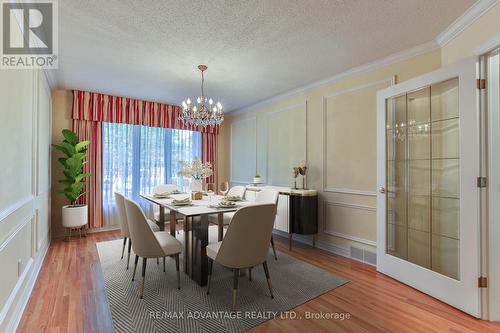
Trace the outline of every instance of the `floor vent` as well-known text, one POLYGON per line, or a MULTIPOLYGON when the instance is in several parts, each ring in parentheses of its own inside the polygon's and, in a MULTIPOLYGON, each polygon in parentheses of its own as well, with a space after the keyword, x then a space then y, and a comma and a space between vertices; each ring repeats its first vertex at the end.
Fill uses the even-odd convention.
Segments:
POLYGON ((353 259, 360 260, 358 261, 364 262, 371 265, 376 265, 376 253, 367 250, 352 246, 350 246, 350 257, 353 259))

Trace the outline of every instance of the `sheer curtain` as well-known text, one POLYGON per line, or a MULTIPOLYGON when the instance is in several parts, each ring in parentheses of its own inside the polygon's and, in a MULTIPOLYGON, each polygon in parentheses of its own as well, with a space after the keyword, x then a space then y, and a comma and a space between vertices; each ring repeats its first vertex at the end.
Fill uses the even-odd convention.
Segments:
POLYGON ((152 218, 152 210, 150 205, 138 196, 142 193, 151 193, 154 187, 160 184, 171 183, 177 184, 181 190, 187 190, 186 185, 178 174, 180 167, 180 161, 186 160, 190 161, 195 157, 201 158, 201 133, 187 130, 181 130, 146 126, 104 122, 102 126, 103 146, 103 201, 104 221, 105 225, 117 224, 114 197, 114 192, 119 192, 141 203, 147 214, 152 218))

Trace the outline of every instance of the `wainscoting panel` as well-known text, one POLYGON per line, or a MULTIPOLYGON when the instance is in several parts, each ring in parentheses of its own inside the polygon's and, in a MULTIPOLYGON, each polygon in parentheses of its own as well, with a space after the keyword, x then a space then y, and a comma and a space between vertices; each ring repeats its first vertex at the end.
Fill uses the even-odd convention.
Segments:
POLYGON ((372 236, 376 234, 376 227, 375 218, 376 208, 371 206, 359 205, 337 202, 327 202, 323 202, 323 214, 324 218, 323 233, 368 245, 375 246, 376 244, 376 239, 372 236))
POLYGON ((307 159, 307 103, 302 103, 284 108, 269 112, 267 115, 267 150, 266 167, 267 183, 271 185, 280 186, 291 186, 291 174, 292 168, 307 159))
POLYGON ((50 242, 50 150, 51 122, 51 94, 44 73, 40 71, 5 71, 0 78, 0 108, 2 120, 0 124, 0 140, 4 142, 0 167, 0 255, 1 271, 0 296, 0 332, 15 332, 25 306, 28 300, 50 242))
POLYGON ((247 184, 251 182, 256 172, 257 146, 257 126, 256 117, 251 117, 236 121, 231 124, 230 143, 230 150, 231 154, 230 165, 230 183, 243 183, 247 184))

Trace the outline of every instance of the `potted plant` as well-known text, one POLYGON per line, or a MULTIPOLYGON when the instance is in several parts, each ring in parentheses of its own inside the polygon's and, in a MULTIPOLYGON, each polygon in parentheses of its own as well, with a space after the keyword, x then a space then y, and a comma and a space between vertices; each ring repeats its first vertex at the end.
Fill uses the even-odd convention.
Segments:
POLYGON ((69 200, 70 204, 62 207, 62 222, 63 226, 69 229, 71 234, 71 229, 84 227, 87 223, 88 218, 87 204, 77 204, 78 199, 84 194, 85 184, 86 177, 90 176, 90 173, 83 173, 83 167, 86 156, 86 148, 90 143, 90 141, 80 141, 76 133, 67 129, 63 129, 62 132, 64 139, 60 145, 55 144, 51 145, 56 149, 62 152, 65 155, 57 160, 62 165, 64 178, 57 181, 65 187, 56 191, 62 194, 69 200))
POLYGON ((191 178, 191 192, 201 192, 203 187, 202 182, 203 179, 211 176, 213 172, 212 171, 212 167, 210 162, 203 163, 198 157, 195 157, 192 162, 186 161, 181 161, 181 171, 179 171, 179 175, 183 176, 187 178, 191 178))
POLYGON ((261 176, 257 173, 253 179, 253 183, 256 184, 261 184, 262 182, 261 176))

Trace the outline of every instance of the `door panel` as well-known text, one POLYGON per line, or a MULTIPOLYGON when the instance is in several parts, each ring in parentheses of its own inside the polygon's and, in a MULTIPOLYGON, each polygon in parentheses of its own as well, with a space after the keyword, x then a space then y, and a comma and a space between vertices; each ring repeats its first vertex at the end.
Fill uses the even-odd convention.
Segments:
POLYGON ((377 95, 377 179, 381 189, 377 197, 377 266, 378 270, 475 316, 479 316, 479 291, 476 284, 479 273, 479 203, 475 180, 479 172, 479 140, 475 86, 476 62, 471 59, 382 90, 377 95))

